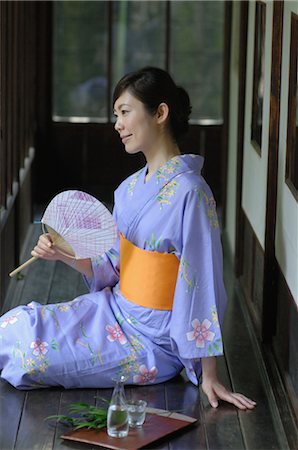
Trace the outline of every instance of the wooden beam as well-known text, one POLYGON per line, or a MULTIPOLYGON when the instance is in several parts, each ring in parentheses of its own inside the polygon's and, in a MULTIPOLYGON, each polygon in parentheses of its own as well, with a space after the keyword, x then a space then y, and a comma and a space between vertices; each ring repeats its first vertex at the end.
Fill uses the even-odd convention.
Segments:
POLYGON ((283 1, 275 1, 273 7, 273 18, 272 55, 271 81, 270 94, 270 107, 269 130, 268 157, 267 182, 266 217, 265 240, 264 273, 263 290, 263 313, 262 336, 265 342, 270 340, 274 334, 276 325, 276 303, 277 305, 276 275, 277 265, 275 257, 275 241, 276 219, 277 195, 278 162, 279 140, 280 108, 281 74, 282 52, 283 20, 283 12, 284 6, 283 1))

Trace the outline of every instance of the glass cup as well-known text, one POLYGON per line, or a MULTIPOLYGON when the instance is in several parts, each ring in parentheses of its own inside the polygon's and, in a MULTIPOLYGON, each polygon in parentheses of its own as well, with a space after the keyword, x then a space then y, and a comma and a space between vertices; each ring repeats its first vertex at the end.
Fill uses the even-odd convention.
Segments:
POLYGON ((132 428, 138 427, 142 426, 145 420, 147 402, 143 400, 128 400, 127 403, 128 416, 129 426, 132 428))
POLYGON ((122 438, 127 436, 129 431, 128 414, 127 408, 116 405, 110 405, 108 410, 107 421, 107 431, 109 436, 118 438, 122 438))

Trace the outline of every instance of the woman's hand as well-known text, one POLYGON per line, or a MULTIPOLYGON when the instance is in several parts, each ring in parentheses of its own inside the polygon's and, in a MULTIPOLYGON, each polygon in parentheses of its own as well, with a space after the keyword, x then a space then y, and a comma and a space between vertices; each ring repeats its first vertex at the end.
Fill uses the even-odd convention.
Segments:
POLYGON ((223 400, 230 403, 234 405, 238 408, 242 410, 252 409, 256 406, 256 402, 239 393, 234 393, 227 390, 220 382, 217 375, 216 360, 215 356, 208 358, 202 358, 202 390, 206 395, 210 404, 213 408, 217 408, 219 403, 218 402, 219 400, 223 400))
POLYGON ((90 258, 82 259, 77 260, 62 253, 57 249, 53 243, 49 234, 44 234, 40 236, 37 244, 31 252, 32 256, 39 258, 53 261, 58 260, 63 262, 84 275, 88 278, 90 278, 93 276, 93 272, 90 258))
POLYGON ((36 246, 34 248, 31 253, 32 256, 43 259, 50 260, 56 260, 61 259, 61 253, 55 249, 55 247, 53 243, 49 234, 44 234, 40 236, 36 246))
POLYGON ((229 391, 217 380, 208 380, 202 383, 202 389, 208 398, 210 405, 214 408, 218 408, 218 400, 223 400, 232 404, 242 410, 252 409, 256 406, 256 402, 239 393, 234 393, 229 391))

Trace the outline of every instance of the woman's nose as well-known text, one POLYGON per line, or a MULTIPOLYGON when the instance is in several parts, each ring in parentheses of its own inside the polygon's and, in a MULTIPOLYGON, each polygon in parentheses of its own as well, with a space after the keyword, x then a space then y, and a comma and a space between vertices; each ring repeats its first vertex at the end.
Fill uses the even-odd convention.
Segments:
POLYGON ((114 126, 115 130, 119 132, 121 130, 122 126, 121 122, 119 118, 117 118, 117 119, 114 126))

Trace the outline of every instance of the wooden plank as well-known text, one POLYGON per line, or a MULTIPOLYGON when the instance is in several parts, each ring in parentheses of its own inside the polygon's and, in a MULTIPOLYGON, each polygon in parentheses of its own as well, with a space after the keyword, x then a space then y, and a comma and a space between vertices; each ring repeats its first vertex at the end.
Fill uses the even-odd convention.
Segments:
MULTIPOLYGON (((206 431, 208 445, 208 449, 221 450, 235 449, 239 450, 246 449, 242 438, 242 432, 239 421, 237 408, 225 402, 221 401, 219 407, 215 409, 211 407, 205 394, 201 392, 201 401, 202 415, 206 431)), ((220 380, 227 388, 231 390, 231 383, 225 360, 223 357, 219 357, 217 361, 218 367, 218 375, 220 380)))
POLYGON ((15 444, 19 425, 21 419, 23 406, 26 398, 26 392, 17 390, 9 384, 5 382, 0 380, 0 418, 1 416, 0 425, 0 446, 1 450, 7 450, 14 449, 15 444))
POLYGON ((127 398, 137 399, 135 400, 141 399, 146 401, 149 407, 153 407, 162 409, 166 408, 165 393, 165 389, 164 384, 156 384, 158 385, 138 386, 133 387, 129 388, 126 388, 126 394, 127 398))
MULTIPOLYGON (((162 384, 143 386, 135 386, 130 388, 126 388, 126 397, 132 399, 138 400, 139 399, 146 400, 148 407, 153 407, 162 409, 166 409, 165 386, 163 382, 162 384)), ((150 449, 159 450, 169 450, 168 444, 164 439, 150 445, 150 449)))
MULTIPOLYGON (((10 279, 7 272, 5 275, 9 281, 9 285, 1 312, 2 314, 5 312, 22 303, 22 295, 24 286, 26 282, 26 277, 22 277, 28 272, 29 268, 28 266, 21 274, 10 279)), ((23 250, 21 256, 21 262, 23 262, 30 258, 31 256, 30 252, 34 241, 35 244, 37 237, 37 228, 32 225, 29 227, 27 235, 24 243, 23 250)), ((10 269, 13 270, 12 266, 10 269)))
POLYGON ((52 449, 55 435, 55 429, 49 427, 47 421, 43 420, 48 416, 57 413, 59 406, 61 394, 61 390, 52 388, 46 390, 41 389, 30 391, 27 394, 26 401, 24 405, 23 412, 16 440, 15 450, 33 449, 44 450, 52 449))
MULTIPOLYGON (((270 94, 270 112, 269 121, 267 177, 267 196, 266 201, 265 232, 264 272, 262 277, 263 285, 263 297, 262 312, 258 314, 262 320, 262 335, 264 340, 272 339, 275 334, 277 315, 277 288, 276 284, 277 278, 277 269, 275 255, 275 243, 276 231, 277 215, 277 197, 278 181, 279 161, 279 145, 281 86, 281 72, 283 53, 283 17, 284 3, 280 2, 273 2, 272 62, 271 71, 270 94)), ((296 131, 296 101, 294 105, 295 109, 295 133, 296 131)), ((297 62, 296 60, 295 69, 297 80, 297 62)), ((294 90, 297 91, 297 85, 294 90)), ((290 116, 290 107, 288 110, 290 116)))
POLYGON ((243 233, 244 229, 243 222, 243 216, 241 203, 242 201, 242 189, 243 167, 244 128, 245 118, 246 79, 247 47, 248 10, 249 1, 242 1, 240 8, 239 41, 238 68, 238 77, 239 81, 237 97, 238 95, 238 109, 237 128, 237 148, 236 152, 237 156, 236 183, 236 213, 235 217, 236 229, 236 243, 234 264, 236 277, 238 277, 242 274, 243 268, 243 262, 244 242, 243 233))
POLYGON ((7 125, 7 102, 8 104, 7 95, 7 57, 8 59, 7 50, 7 43, 8 11, 7 2, 0 2, 0 9, 1 13, 0 20, 1 25, 0 30, 0 49, 1 47, 0 56, 0 73, 1 71, 0 80, 0 94, 1 98, 0 107, 0 125, 2 131, 0 135, 1 150, 0 151, 0 206, 5 208, 7 199, 7 167, 7 135, 6 131, 7 125))
POLYGON ((12 72, 13 52, 13 2, 8 2, 7 9, 7 23, 8 25, 6 30, 7 34, 6 36, 7 52, 4 52, 7 54, 6 65, 6 78, 7 82, 6 89, 7 96, 6 111, 6 147, 7 147, 6 154, 6 194, 11 194, 12 192, 13 175, 12 172, 12 157, 13 153, 12 148, 12 109, 13 87, 12 82, 13 76, 12 72))
POLYGON ((239 419, 245 445, 247 449, 262 450, 265 448, 286 450, 288 447, 287 441, 277 411, 274 398, 271 392, 270 381, 266 377, 266 372, 263 363, 262 355, 258 354, 256 342, 249 338, 250 333, 239 302, 239 297, 231 300, 226 318, 225 326, 226 331, 225 338, 225 346, 226 358, 234 391, 243 393, 257 402, 257 407, 252 411, 239 412, 239 419))
POLYGON ((166 409, 188 415, 198 419, 198 422, 190 428, 174 435, 173 437, 169 439, 169 449, 174 450, 192 450, 190 449, 202 450, 207 448, 207 444, 204 426, 203 427, 200 409, 200 393, 198 388, 190 382, 180 376, 178 376, 165 384, 166 402, 166 409))
POLYGON ((25 279, 25 283, 22 294, 22 299, 24 303, 28 303, 34 300, 42 304, 46 304, 48 300, 53 278, 55 271, 56 262, 39 259, 30 265, 27 272, 24 271, 25 279))
MULTIPOLYGON (((33 300, 37 301, 43 304, 47 301, 52 281, 52 277, 55 269, 55 263, 43 260, 37 260, 21 272, 20 276, 16 276, 10 280, 10 285, 5 300, 2 312, 3 313, 21 304, 26 304, 33 300)), ((38 237, 41 233, 40 225, 32 225, 29 230, 24 245, 24 249, 21 258, 21 263, 25 261, 31 257, 31 251, 37 241, 38 237)))
POLYGON ((78 272, 72 268, 61 262, 57 262, 54 273, 51 287, 48 299, 48 303, 54 303, 67 301, 71 300, 80 295, 89 291, 82 281, 82 275, 78 272))
POLYGON ((16 214, 16 208, 12 207, 8 212, 4 225, 1 230, 0 242, 0 250, 1 254, 0 269, 1 273, 0 277, 1 289, 1 302, 4 305, 6 293, 10 282, 8 272, 13 265, 15 260, 15 250, 16 246, 14 230, 14 226, 16 214))
MULTIPOLYGON (((105 394, 100 391, 93 389, 74 389, 62 391, 60 405, 55 414, 68 414, 68 408, 71 403, 78 402, 85 402, 91 404, 96 404, 96 396, 100 395, 104 396, 105 394)), ((59 437, 69 429, 69 428, 64 425, 59 423, 57 425, 53 422, 48 422, 48 427, 55 428, 55 436, 53 445, 52 450, 61 450, 66 448, 75 449, 85 449, 94 450, 90 445, 82 443, 79 444, 74 442, 66 442, 59 437)), ((106 394, 110 399, 111 390, 107 390, 106 394)))
MULTIPOLYGON (((3 313, 21 304, 27 303, 33 300, 37 301, 43 304, 50 303, 54 303, 71 300, 75 297, 88 291, 81 274, 61 262, 57 262, 38 260, 21 272, 20 276, 16 276, 10 280, 10 285, 7 293, 2 311, 3 313)), ((31 250, 35 245, 41 232, 40 225, 32 225, 29 229, 24 245, 24 249, 21 258, 22 263, 31 257, 31 250)))
MULTIPOLYGON (((242 431, 240 425, 237 409, 222 401, 217 409, 212 409, 206 396, 200 387, 201 403, 201 415, 206 434, 207 443, 207 447, 211 449, 234 449, 241 450, 245 448, 242 436, 242 431)), ((232 390, 230 374, 228 370, 225 357, 217 357, 218 376, 220 380, 228 389, 232 390)), ((234 282, 232 266, 229 262, 225 260, 224 271, 224 280, 228 298, 233 298, 234 288, 234 282)), ((224 343, 228 345, 228 338, 233 337, 233 328, 228 328, 229 324, 226 319, 223 329, 223 337, 224 343)), ((234 312, 228 306, 226 314, 227 317, 234 312)), ((235 370, 234 364, 231 370, 235 370)), ((234 315, 232 320, 235 320, 234 315)))
POLYGON ((76 286, 77 291, 79 294, 80 296, 83 293, 88 292, 88 289, 84 281, 82 276, 80 275, 77 281, 77 288, 76 286))

